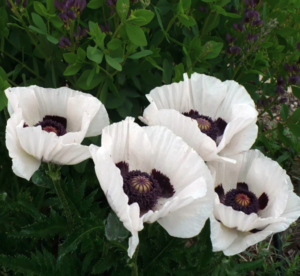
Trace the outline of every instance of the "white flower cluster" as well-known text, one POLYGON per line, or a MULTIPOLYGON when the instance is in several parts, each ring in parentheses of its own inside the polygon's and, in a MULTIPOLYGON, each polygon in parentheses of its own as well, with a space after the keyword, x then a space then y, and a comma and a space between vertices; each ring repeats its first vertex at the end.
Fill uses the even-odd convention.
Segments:
POLYGON ((172 237, 188 238, 199 235, 208 217, 211 223, 211 239, 214 251, 222 251, 227 255, 237 254, 271 234, 284 230, 300 216, 300 199, 293 191, 293 186, 288 175, 279 165, 256 150, 249 150, 257 137, 257 112, 253 101, 243 86, 233 81, 222 82, 216 78, 196 73, 189 78, 184 74, 184 81, 156 88, 147 96, 150 103, 140 120, 149 126, 141 127, 130 117, 121 122, 109 125, 108 115, 103 104, 93 96, 64 87, 59 89, 46 89, 35 86, 23 88, 10 88, 5 91, 9 102, 8 109, 11 116, 7 123, 6 144, 13 162, 13 170, 15 174, 28 180, 39 167, 42 161, 60 164, 76 164, 90 157, 94 160, 96 173, 102 189, 112 209, 132 235, 129 241, 128 255, 132 257, 139 242, 138 232, 142 230, 144 222, 149 223, 157 221, 172 237), (101 147, 80 145, 85 137, 100 135, 102 132, 101 147))

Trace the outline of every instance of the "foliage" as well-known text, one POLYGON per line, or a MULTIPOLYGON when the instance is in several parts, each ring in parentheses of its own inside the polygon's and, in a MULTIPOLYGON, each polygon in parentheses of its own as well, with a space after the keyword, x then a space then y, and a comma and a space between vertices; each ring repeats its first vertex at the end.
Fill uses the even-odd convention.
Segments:
MULTIPOLYGON (((126 256, 128 233, 112 213, 94 175, 94 167, 91 159, 73 167, 62 167, 62 186, 72 213, 73 227, 68 225, 51 180, 47 174, 47 166, 41 168, 29 182, 16 177, 11 170, 11 162, 5 146, 5 127, 8 116, 4 91, 7 87, 36 85, 54 88, 67 85, 71 88, 89 93, 99 98, 105 105, 112 121, 117 122, 128 116, 138 117, 147 103, 145 96, 154 87, 181 81, 184 72, 197 72, 215 76, 222 80, 233 79, 244 85, 260 109, 259 118, 266 113, 273 119, 272 108, 280 106, 281 117, 277 125, 266 126, 263 121, 259 121, 259 135, 255 146, 290 171, 300 153, 300 107, 292 113, 284 102, 287 87, 292 85, 292 94, 300 100, 300 90, 298 73, 299 59, 300 2, 296 0, 269 0, 259 1, 255 8, 262 20, 254 25, 251 16, 243 31, 238 24, 248 18, 245 3, 241 0, 166 0, 140 1, 118 0, 115 7, 113 1, 91 0, 75 19, 62 20, 53 0, 0 1, 0 209, 0 272, 5 275, 127 275, 134 271, 137 262, 140 275, 185 275, 189 274, 210 275, 248 275, 249 271, 255 271, 260 275, 274 275, 280 266, 289 276, 300 267, 299 257, 292 263, 284 262, 269 263, 263 250, 253 261, 243 262, 238 256, 227 258, 220 253, 212 255, 208 224, 199 236, 189 240, 172 238, 157 224, 147 225, 140 235, 141 242, 138 255, 131 260, 126 256)), ((87 139, 83 142, 88 145, 92 141, 87 139)), ((99 137, 93 140, 99 142, 99 137)))

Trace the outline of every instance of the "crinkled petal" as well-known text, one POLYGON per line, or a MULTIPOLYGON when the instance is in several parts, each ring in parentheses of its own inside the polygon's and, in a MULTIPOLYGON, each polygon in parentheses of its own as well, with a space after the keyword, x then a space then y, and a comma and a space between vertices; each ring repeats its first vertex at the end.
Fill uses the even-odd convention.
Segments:
POLYGON ((101 187, 107 199, 109 204, 118 217, 123 223, 125 228, 126 228, 132 233, 132 237, 129 242, 129 248, 128 252, 129 256, 132 256, 138 243, 137 231, 142 230, 143 226, 142 221, 139 216, 140 211, 137 203, 134 203, 129 206, 128 203, 128 199, 127 195, 123 192, 123 179, 121 175, 120 170, 115 166, 114 162, 110 156, 108 151, 104 148, 99 148, 93 145, 89 147, 93 159, 95 164, 95 171, 101 187))
POLYGON ((211 236, 210 234, 213 250, 214 252, 218 251, 222 251, 228 248, 238 236, 237 230, 235 229, 228 228, 214 218, 214 216, 211 216, 210 218, 211 232, 211 236))
POLYGON ((170 130, 165 127, 157 126, 152 127, 145 127, 144 129, 151 143, 154 152, 153 161, 153 168, 160 171, 168 177, 176 192, 178 192, 197 179, 203 177, 212 187, 213 181, 209 170, 201 157, 179 137, 177 136, 170 130))
MULTIPOLYGON (((245 127, 241 130, 233 135, 230 140, 223 149, 219 151, 219 154, 223 156, 231 156, 245 151, 250 149, 254 143, 257 137, 258 132, 258 128, 256 124, 252 123, 249 124, 249 125, 245 127)), ((227 138, 225 135, 225 140, 227 140, 227 138)))
POLYGON ((263 240, 273 233, 281 232, 287 229, 288 225, 284 222, 279 222, 270 225, 263 230, 256 233, 251 233, 247 232, 247 233, 237 231, 238 236, 231 245, 227 248, 223 250, 223 253, 228 256, 230 256, 238 254, 246 250, 248 247, 253 245, 263 240))
MULTIPOLYGON (((217 111, 217 116, 222 118, 226 120, 232 117, 232 110, 234 106, 238 105, 247 106, 253 109, 253 112, 255 112, 255 106, 254 102, 251 97, 242 85, 234 81, 226 81, 222 83, 227 87, 227 93, 226 97, 220 106, 218 112, 217 111)), ((256 111, 256 115, 257 117, 257 113, 256 111)))
POLYGON ((50 159, 52 163, 54 163, 64 165, 72 165, 77 164, 91 157, 90 151, 88 146, 84 146, 79 144, 69 144, 67 145, 59 145, 54 152, 50 154, 50 159))
POLYGON ((130 170, 140 170, 149 173, 152 169, 152 159, 153 153, 151 144, 143 128, 134 122, 134 118, 127 117, 124 121, 110 125, 103 130, 102 137, 102 141, 101 145, 107 149, 110 153, 115 163, 118 163, 123 161, 128 162, 130 170))
POLYGON ((200 114, 208 116, 216 120, 216 115, 219 108, 222 102, 227 95, 227 86, 223 84, 220 80, 214 77, 209 76, 202 74, 195 73, 191 75, 190 81, 187 76, 187 74, 184 74, 184 80, 190 83, 190 97, 192 102, 193 108, 191 109, 197 110, 200 114))
POLYGON ((27 153, 33 156, 37 159, 42 161, 49 162, 51 161, 51 157, 50 157, 52 153, 58 145, 58 136, 53 132, 48 132, 41 130, 41 126, 33 127, 28 127, 24 128, 22 123, 16 127, 19 140, 22 147, 27 153))
POLYGON ((87 131, 87 136, 95 136, 101 134, 102 129, 109 124, 108 115, 102 103, 98 99, 94 97, 89 94, 86 94, 74 91, 78 93, 73 93, 72 97, 68 98, 67 111, 67 116, 68 122, 67 127, 67 131, 72 132, 76 132, 80 130, 81 122, 84 115, 88 113, 88 118, 90 118, 89 124, 90 126, 87 131))
POLYGON ((6 146, 9 152, 9 156, 13 159, 13 164, 12 168, 14 173, 18 176, 29 180, 35 171, 40 167, 41 161, 28 154, 22 147, 19 141, 16 128, 18 124, 23 124, 22 116, 22 112, 20 109, 16 109, 9 120, 7 121, 6 136, 6 146))
POLYGON ((156 106, 158 110, 163 109, 174 109, 180 112, 187 112, 192 109, 189 90, 189 85, 187 81, 183 81, 178 83, 174 83, 155 88, 150 93, 148 97, 147 97, 150 103, 155 102, 156 106))
POLYGON ((104 105, 99 101, 100 104, 99 107, 98 111, 90 123, 89 128, 86 134, 86 137, 96 136, 101 134, 104 127, 108 126, 109 124, 109 119, 108 114, 106 110, 104 105))
MULTIPOLYGON (((199 197, 195 199, 189 204, 179 209, 172 211, 166 216, 159 219, 158 218, 158 222, 171 236, 183 238, 189 238, 198 235, 202 229, 207 219, 211 214, 213 209, 213 203, 212 205, 214 195, 210 187, 205 196, 199 197)), ((200 180, 205 183, 204 177, 200 180)), ((196 192, 196 188, 192 190, 196 192)))
MULTIPOLYGON (((243 105, 233 106, 232 109, 233 118, 226 119, 224 116, 219 116, 227 122, 227 125, 223 134, 223 136, 218 146, 218 152, 222 151, 231 141, 233 139, 237 140, 238 137, 243 141, 239 141, 243 148, 247 150, 251 147, 255 140, 257 136, 257 129, 249 128, 246 127, 251 124, 255 124, 256 120, 256 110, 251 107, 243 105), (235 137, 238 133, 243 131, 242 135, 235 137), (245 112, 245 115, 240 114, 245 112), (245 128, 248 128, 246 130, 245 132, 245 128)), ((233 153, 236 154, 240 153, 238 147, 233 153)))
POLYGON ((298 196, 293 192, 292 191, 289 195, 289 196, 286 207, 282 215, 281 216, 286 218, 288 222, 288 223, 292 223, 297 220, 300 216, 300 197, 298 196))
POLYGON ((38 102, 33 89, 30 88, 32 87, 18 87, 14 88, 9 88, 5 90, 5 93, 8 99, 9 103, 9 107, 8 109, 11 115, 20 108, 22 111, 22 116, 24 120, 27 124, 32 125, 36 124, 38 121, 42 119, 42 115, 40 114, 40 110, 38 104, 38 102))

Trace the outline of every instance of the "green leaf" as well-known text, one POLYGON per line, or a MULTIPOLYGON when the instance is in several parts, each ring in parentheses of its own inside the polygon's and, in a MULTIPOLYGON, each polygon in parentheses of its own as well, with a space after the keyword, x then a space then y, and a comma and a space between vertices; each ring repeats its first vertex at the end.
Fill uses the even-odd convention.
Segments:
POLYGON ((47 33, 38 28, 34 27, 35 26, 30 25, 29 28, 34 31, 40 34, 47 35, 47 33))
POLYGON ((45 172, 44 169, 39 169, 32 175, 32 179, 31 180, 35 185, 46 188, 51 188, 53 186, 52 181, 45 172))
POLYGON ((137 53, 133 54, 128 57, 130 59, 140 59, 140 58, 148 56, 153 54, 153 52, 149 50, 145 50, 141 51, 137 53))
POLYGON ((188 16, 184 14, 179 14, 178 17, 180 22, 185 26, 189 27, 193 26, 197 24, 194 18, 190 16, 188 16))
POLYGON ((89 28, 90 34, 95 42, 97 46, 103 50, 104 50, 104 40, 106 36, 106 34, 101 31, 98 24, 91 21, 89 21, 89 28))
POLYGON ((34 9, 38 14, 43 15, 43 16, 47 14, 47 10, 44 5, 40 2, 36 1, 33 2, 34 9))
POLYGON ((118 14, 121 19, 121 20, 123 23, 126 19, 128 14, 129 8, 130 7, 129 0, 117 0, 116 10, 118 14))
POLYGON ((182 5, 182 7, 185 12, 189 10, 191 5, 191 0, 180 0, 180 1, 182 5))
POLYGON ((154 13, 148 10, 142 9, 138 9, 140 10, 136 10, 131 14, 133 15, 137 18, 142 18, 141 22, 139 24, 135 21, 133 21, 131 22, 139 26, 145 25, 151 22, 154 16, 154 13))
POLYGON ((117 38, 113 39, 107 44, 107 47, 111 50, 116 50, 121 47, 122 47, 122 41, 119 39, 115 39, 117 38))
POLYGON ((153 66, 158 69, 162 71, 163 71, 163 68, 159 66, 153 58, 149 57, 147 57, 146 60, 150 62, 152 65, 153 66))
POLYGON ((228 17, 235 18, 240 18, 241 16, 239 14, 231 13, 226 12, 225 9, 224 10, 221 6, 215 5, 211 5, 211 9, 216 11, 219 14, 221 14, 228 17))
POLYGON ((52 17, 49 19, 51 23, 52 23, 54 27, 58 29, 62 27, 63 26, 63 22, 60 17, 56 16, 54 17, 52 17))
POLYGON ((108 215, 107 222, 105 228, 105 235, 108 240, 113 241, 122 241, 126 238, 128 237, 129 231, 125 228, 123 224, 119 219, 114 212, 110 212, 109 217, 108 215))
POLYGON ((271 42, 263 42, 263 44, 262 42, 260 46, 263 48, 269 48, 273 46, 274 44, 271 42))
POLYGON ((172 62, 167 59, 164 59, 163 64, 163 79, 165 83, 165 84, 169 84, 171 83, 172 73, 173 75, 173 70, 174 66, 173 66, 172 62))
POLYGON ((175 71, 175 77, 173 78, 173 82, 178 82, 183 80, 183 75, 185 71, 184 69, 184 65, 181 63, 177 65, 176 65, 174 69, 175 71))
POLYGON ((207 59, 211 59, 217 57, 220 53, 223 47, 223 43, 220 42, 211 41, 207 42, 204 46, 204 48, 206 47, 210 50, 208 54, 203 58, 207 59))
POLYGON ((290 117, 289 120, 289 122, 296 123, 300 121, 300 107, 296 109, 290 117))
POLYGON ((289 108, 284 102, 281 106, 281 114, 280 112, 281 117, 283 120, 287 120, 289 113, 289 108))
POLYGON ((73 53, 64 53, 63 56, 65 61, 69 63, 75 63, 77 59, 77 55, 73 53))
POLYGON ((50 13, 55 13, 56 11, 56 9, 54 5, 54 0, 48 0, 46 1, 47 11, 50 13))
POLYGON ((35 25, 44 32, 46 33, 47 32, 47 28, 46 25, 43 20, 39 15, 35 13, 31 13, 32 19, 35 25))
MULTIPOLYGON (((288 127, 293 134, 297 137, 300 137, 300 125, 294 124, 289 124, 288 127)), ((300 119, 299 120, 300 122, 300 119)))
POLYGON ((88 59, 90 59, 92 61, 97 62, 95 63, 100 64, 102 62, 103 58, 103 52, 95 47, 88 46, 87 51, 87 55, 88 59))
POLYGON ((59 40, 56 38, 52 36, 48 35, 47 36, 47 40, 54 44, 58 44, 59 40))
POLYGON ((75 63, 67 67, 63 74, 65 76, 69 76, 74 75, 81 69, 82 65, 81 63, 75 63))
POLYGON ((84 61, 86 57, 86 53, 82 48, 78 48, 77 52, 78 60, 82 62, 84 62, 84 61))
POLYGON ((93 80, 95 73, 95 68, 97 67, 94 67, 91 71, 87 79, 87 82, 86 83, 88 88, 89 88, 92 80, 93 80))
POLYGON ((134 44, 138 46, 145 46, 147 45, 147 41, 145 35, 143 31, 140 27, 130 24, 125 24, 126 32, 130 41, 134 44))
POLYGON ((106 62, 112 67, 115 69, 119 71, 122 71, 122 66, 113 58, 108 55, 105 55, 106 62))
POLYGON ((81 75, 77 81, 76 80, 76 85, 80 88, 86 91, 93 89, 96 87, 104 80, 105 76, 103 73, 98 73, 94 75, 91 81, 89 86, 87 86, 87 80, 91 73, 91 70, 85 70, 81 75))
POLYGON ((93 9, 99 9, 105 2, 105 0, 91 0, 87 5, 88 8, 93 9))
POLYGON ((258 260, 250 262, 247 262, 239 263, 239 265, 235 267, 236 272, 237 271, 240 271, 244 273, 244 272, 258 269, 258 268, 263 266, 264 262, 263 258, 258 260))
POLYGON ((300 99, 300 87, 298 86, 292 86, 292 91, 293 95, 299 99, 300 99))

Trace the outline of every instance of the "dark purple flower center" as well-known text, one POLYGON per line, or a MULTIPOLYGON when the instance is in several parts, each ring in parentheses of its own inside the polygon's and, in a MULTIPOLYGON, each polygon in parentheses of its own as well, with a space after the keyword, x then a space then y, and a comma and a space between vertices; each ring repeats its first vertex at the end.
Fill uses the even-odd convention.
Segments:
POLYGON ((223 119, 219 118, 217 120, 213 121, 210 117, 202 115, 199 114, 198 111, 192 110, 189 111, 182 114, 186 116, 196 120, 198 124, 198 129, 199 127, 200 131, 204 133, 216 142, 217 142, 218 137, 222 136, 227 125, 227 124, 223 119))
MULTIPOLYGON (((39 122, 35 125, 33 126, 41 126, 42 130, 46 131, 47 132, 54 132, 57 136, 61 136, 67 133, 66 129, 67 123, 67 119, 59 116, 55 116, 47 115, 43 118, 43 120, 39 122)), ((24 127, 28 127, 29 126, 25 123, 24 122, 24 127)))
POLYGON ((120 162, 115 165, 120 169, 123 180, 123 189, 129 200, 128 204, 131 204, 135 202, 139 204, 141 214, 153 209, 157 202, 159 198, 167 198, 172 197, 175 192, 173 187, 170 182, 169 178, 157 170, 153 169, 150 174, 137 170, 129 171, 129 165, 125 162, 120 162))
POLYGON ((262 193, 259 198, 252 192, 248 190, 248 185, 245 183, 237 183, 237 188, 229 190, 225 195, 224 190, 221 184, 215 188, 215 191, 218 195, 221 203, 227 206, 231 206, 234 210, 243 212, 248 215, 252 213, 258 213, 258 211, 263 210, 267 206, 268 202, 268 197, 266 193, 262 193))

